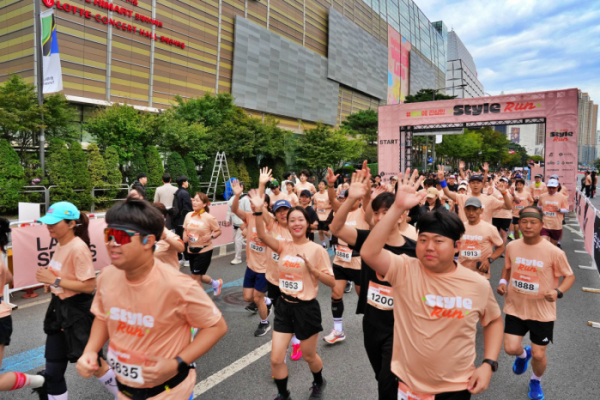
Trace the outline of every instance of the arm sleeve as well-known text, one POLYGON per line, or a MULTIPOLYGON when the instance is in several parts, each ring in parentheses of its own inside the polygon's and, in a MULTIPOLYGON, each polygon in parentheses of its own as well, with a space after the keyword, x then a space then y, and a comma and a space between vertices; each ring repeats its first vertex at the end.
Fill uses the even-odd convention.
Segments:
POLYGON ((207 328, 215 325, 222 317, 221 313, 207 294, 198 284, 193 283, 184 294, 180 310, 183 314, 189 325, 198 328, 207 328))
POLYGON ((488 289, 487 300, 486 305, 480 317, 481 325, 486 326, 492 321, 499 317, 501 315, 501 311, 493 293, 491 286, 488 281, 487 285, 488 289))
MULTIPOLYGON (((388 282, 394 287, 401 285, 403 280, 407 275, 407 257, 403 255, 396 255, 390 252, 389 253, 391 260, 389 268, 387 273, 384 279, 388 282)), ((384 249, 381 251, 389 251, 384 249)))

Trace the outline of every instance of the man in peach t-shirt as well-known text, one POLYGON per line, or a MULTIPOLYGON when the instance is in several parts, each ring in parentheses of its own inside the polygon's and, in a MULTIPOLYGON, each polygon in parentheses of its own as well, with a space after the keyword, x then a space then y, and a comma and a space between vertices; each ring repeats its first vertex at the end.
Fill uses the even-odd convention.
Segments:
POLYGON ((568 198, 558 192, 559 181, 552 179, 547 183, 547 192, 540 195, 537 205, 543 212, 543 228, 540 235, 549 241, 556 246, 562 236, 562 223, 565 213, 568 213, 568 198))
POLYGON ((541 234, 545 218, 539 209, 531 206, 523 209, 520 214, 519 227, 524 238, 512 242, 507 246, 505 264, 499 286, 497 290, 500 295, 506 295, 504 310, 506 314, 504 342, 504 347, 507 354, 516 356, 513 368, 514 373, 520 375, 526 372, 529 362, 533 357, 532 368, 533 372, 529 385, 529 398, 536 400, 545 399, 541 386, 541 378, 547 367, 546 349, 548 344, 553 341, 553 329, 556 318, 556 303, 573 285, 575 278, 563 251, 542 238, 541 234), (522 339, 529 331, 531 346, 522 347, 522 339), (563 278, 559 285, 559 279, 563 278))
POLYGON ((422 215, 417 224, 419 235, 416 247, 417 259, 391 253, 383 248, 387 236, 405 210, 409 210, 421 201, 426 192, 415 193, 423 178, 415 183, 416 173, 409 179, 410 170, 398 188, 395 202, 370 234, 361 249, 362 260, 391 284, 394 303, 394 338, 391 370, 399 379, 398 398, 430 400, 437 398, 469 399, 470 395, 480 393, 487 389, 493 372, 498 369, 497 358, 501 349, 503 327, 500 310, 488 281, 480 275, 454 262, 454 256, 460 248, 460 239, 465 227, 457 216, 444 210, 438 210, 422 215), (475 368, 476 349, 475 342, 478 321, 482 323, 485 353, 483 363, 475 368))
POLYGON ((107 360, 117 375, 118 399, 145 398, 157 400, 171 400, 190 399, 196 379, 196 372, 189 365, 210 350, 226 334, 227 326, 220 312, 196 281, 153 258, 153 246, 163 233, 164 223, 162 215, 147 202, 133 200, 115 205, 106 214, 107 249, 113 265, 104 268, 98 278, 96 293, 91 310, 95 316, 89 340, 83 354, 77 363, 78 373, 88 379, 97 368, 98 351, 109 341, 107 360), (191 341, 191 327, 201 328, 195 339, 191 341))

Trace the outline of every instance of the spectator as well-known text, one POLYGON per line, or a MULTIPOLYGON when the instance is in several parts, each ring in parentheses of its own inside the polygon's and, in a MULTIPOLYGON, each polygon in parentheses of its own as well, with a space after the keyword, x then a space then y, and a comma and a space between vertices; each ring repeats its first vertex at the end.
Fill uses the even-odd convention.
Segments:
POLYGON ((148 180, 146 173, 139 173, 137 177, 137 180, 133 182, 132 189, 134 189, 141 195, 144 200, 148 200, 146 190, 147 179, 148 180))
MULTIPOLYGON (((183 175, 177 176, 177 182, 178 188, 174 195, 173 207, 172 226, 175 230, 175 233, 181 237, 183 236, 183 232, 184 230, 183 225, 185 217, 188 213, 193 211, 191 197, 187 190, 189 184, 187 176, 183 175)), ((180 264, 186 263, 185 262, 187 252, 184 252, 179 255, 180 260, 180 264)))
MULTIPOLYGON (((157 188, 155 192, 154 198, 154 202, 163 204, 167 210, 172 210, 173 204, 174 196, 178 189, 171 184, 171 174, 165 173, 162 178, 163 185, 157 188)), ((165 222, 166 226, 169 230, 173 229, 172 224, 172 218, 170 212, 166 214, 166 218, 165 222)))

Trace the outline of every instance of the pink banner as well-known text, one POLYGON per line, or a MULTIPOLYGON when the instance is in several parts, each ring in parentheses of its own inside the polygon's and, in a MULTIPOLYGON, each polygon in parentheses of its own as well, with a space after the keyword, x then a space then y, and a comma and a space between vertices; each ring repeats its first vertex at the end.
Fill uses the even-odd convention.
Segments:
POLYGON ((231 225, 227 227, 226 225, 226 221, 228 206, 226 202, 222 204, 210 205, 210 214, 216 217, 221 228, 222 232, 221 236, 213 240, 213 245, 218 246, 233 242, 233 226, 231 225))
POLYGON ((595 214, 595 209, 593 205, 588 201, 586 201, 586 207, 584 225, 582 231, 584 235, 584 241, 585 249, 593 258, 594 254, 594 232, 595 214))
MULTIPOLYGON (((42 225, 35 225, 12 229, 12 240, 14 275, 14 288, 20 288, 38 284, 35 275, 38 268, 48 266, 58 242, 54 239, 50 238, 46 226, 42 225)), ((91 219, 89 225, 91 248, 95 269, 98 270, 110 264, 110 260, 105 247, 104 236, 105 220, 101 218, 99 219, 91 219)))
MULTIPOLYGON (((515 120, 514 124, 525 122, 533 122, 537 119, 546 118, 545 182, 553 174, 558 174, 563 185, 572 193, 576 190, 578 122, 578 89, 566 89, 564 90, 462 99, 391 105, 379 107, 379 117, 378 150, 379 170, 386 174, 384 181, 404 168, 404 154, 400 155, 400 126, 406 126, 515 120)), ((569 198, 571 209, 574 203, 573 195, 569 198)))
POLYGON ((388 89, 387 104, 398 104, 403 103, 405 98, 408 94, 409 62, 409 53, 411 49, 411 44, 403 37, 390 25, 388 25, 388 89))

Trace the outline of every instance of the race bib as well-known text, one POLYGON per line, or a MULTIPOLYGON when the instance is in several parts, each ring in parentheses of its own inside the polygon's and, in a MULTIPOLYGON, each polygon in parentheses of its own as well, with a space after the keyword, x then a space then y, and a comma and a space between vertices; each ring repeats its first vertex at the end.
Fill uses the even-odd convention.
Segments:
POLYGON ((336 246, 336 256, 342 260, 343 262, 347 262, 349 263, 351 262, 352 254, 352 250, 345 246, 341 246, 340 245, 336 246))
POLYGON ((382 310, 388 311, 393 310, 393 303, 392 288, 388 286, 381 285, 373 282, 369 282, 369 286, 367 296, 367 302, 372 306, 382 310))
POLYGON ((326 211, 325 209, 317 208, 316 212, 317 211, 319 213, 325 213, 326 211))
POLYGON ((188 241, 191 243, 196 243, 198 240, 198 235, 195 233, 188 233, 188 241))
POLYGON ((520 205, 515 205, 515 209, 522 210, 520 209, 524 209, 524 206, 520 205))
POLYGON ((480 259, 481 257, 481 250, 475 249, 471 249, 467 250, 462 250, 461 252, 461 256, 466 258, 473 259, 480 259))
POLYGON ((539 290, 539 283, 540 285, 539 277, 535 276, 526 275, 517 273, 514 273, 512 279, 512 283, 515 290, 520 293, 528 295, 537 295, 539 290))
POLYGON ((303 290, 303 282, 301 273, 297 274, 280 272, 279 277, 279 285, 280 289, 293 292, 299 292, 303 290))
POLYGON ((262 243, 251 241, 249 244, 251 250, 252 250, 258 253, 265 253, 266 249, 266 246, 262 243))
POLYGON ((278 262, 280 257, 278 253, 274 252, 271 252, 271 258, 273 261, 278 262))
POLYGON ((545 211, 544 214, 544 216, 551 217, 556 217, 558 213, 554 212, 545 211))
POLYGON ((129 352, 119 351, 113 348, 112 344, 108 347, 107 357, 107 361, 117 376, 125 380, 141 384, 145 383, 142 376, 143 366, 146 360, 145 356, 136 354, 129 352))
POLYGON ((435 395, 420 394, 412 391, 407 385, 402 382, 399 382, 398 391, 398 400, 435 400, 435 395))

